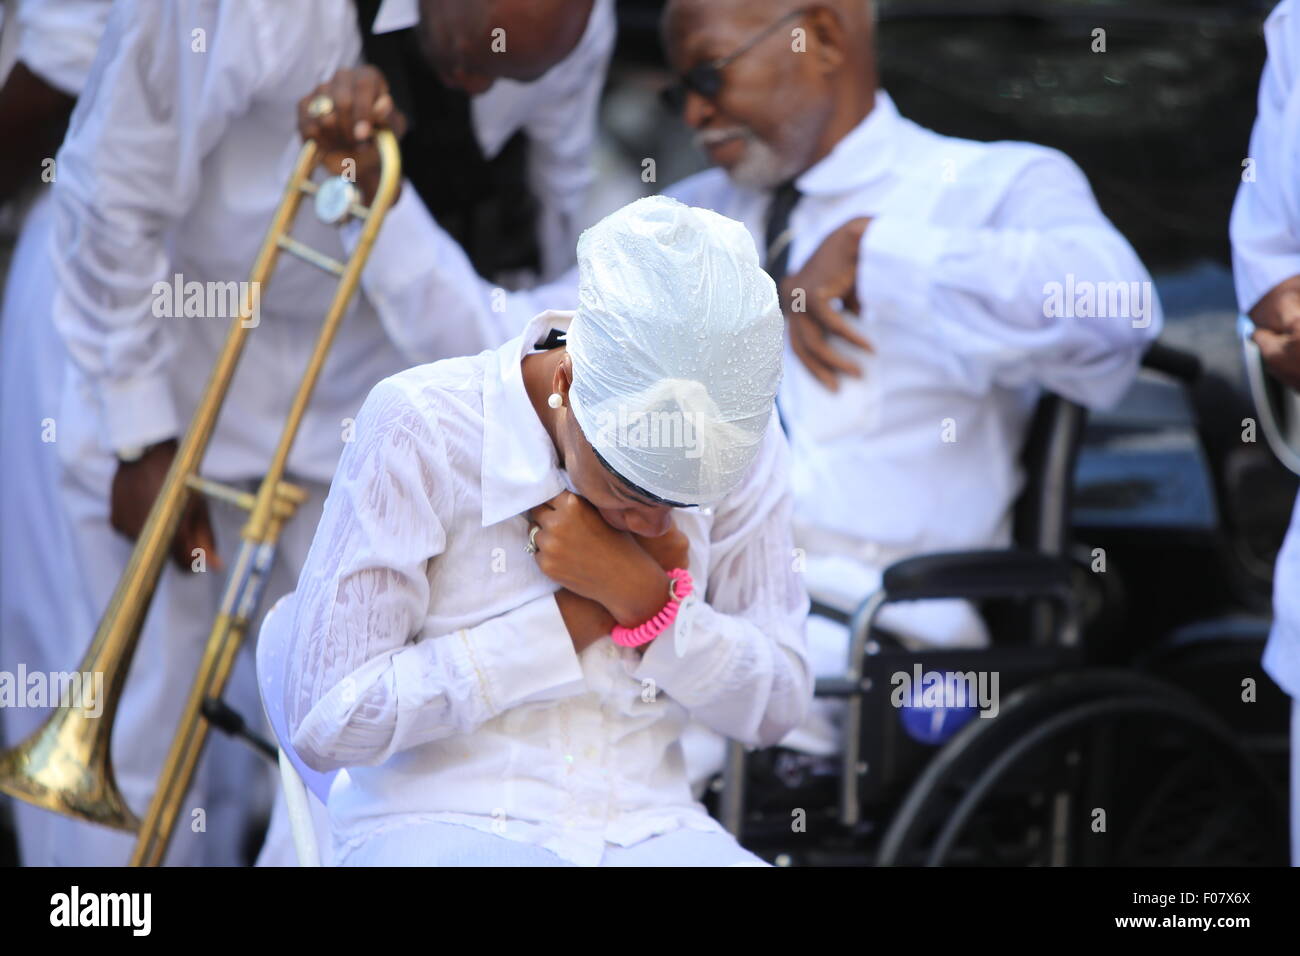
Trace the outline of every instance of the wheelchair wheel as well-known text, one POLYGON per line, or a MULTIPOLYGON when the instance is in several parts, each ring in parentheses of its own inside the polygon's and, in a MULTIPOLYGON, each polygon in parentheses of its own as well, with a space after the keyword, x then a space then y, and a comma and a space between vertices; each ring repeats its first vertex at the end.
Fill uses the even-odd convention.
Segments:
POLYGON ((1285 770, 1289 751, 1287 744, 1291 714, 1291 699, 1263 669, 1261 661, 1271 626, 1271 618, 1232 615, 1190 623, 1178 629, 1133 662, 1141 671, 1181 689, 1198 700, 1238 734, 1250 749, 1280 756, 1285 770), (1254 686, 1252 703, 1243 707, 1243 691, 1248 679, 1254 686))
POLYGON ((1272 782, 1220 721, 1184 693, 1161 682, 1129 673, 1086 670, 1041 680, 1008 699, 996 719, 973 721, 943 749, 915 782, 884 833, 877 861, 881 865, 1285 865, 1287 848, 1285 815, 1272 782))

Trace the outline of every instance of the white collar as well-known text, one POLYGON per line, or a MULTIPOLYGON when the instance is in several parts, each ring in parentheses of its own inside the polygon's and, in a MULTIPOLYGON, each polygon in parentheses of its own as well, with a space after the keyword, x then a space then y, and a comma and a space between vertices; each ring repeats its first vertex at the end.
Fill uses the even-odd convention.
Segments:
POLYGON ((553 328, 567 330, 575 312, 547 310, 531 320, 520 335, 493 352, 484 373, 483 394, 483 451, 481 471, 482 525, 486 527, 518 515, 566 490, 554 444, 538 417, 525 388, 522 373, 522 361, 553 328))
POLYGON ((382 0, 371 27, 372 34, 381 34, 400 30, 415 26, 419 20, 417 0, 382 0))
POLYGON ((906 122, 900 115, 888 94, 883 90, 877 90, 873 110, 833 147, 829 154, 798 177, 795 184, 804 195, 840 193, 850 189, 859 188, 885 176, 892 166, 897 146, 898 135, 906 122))
POLYGON ((582 36, 571 52, 537 79, 525 82, 504 78, 497 79, 486 92, 473 96, 471 102, 476 134, 486 156, 495 158, 511 137, 531 119, 538 103, 572 96, 571 90, 599 81, 593 74, 602 76, 605 68, 600 51, 607 49, 607 42, 616 32, 613 7, 607 0, 597 0, 593 4, 582 36))

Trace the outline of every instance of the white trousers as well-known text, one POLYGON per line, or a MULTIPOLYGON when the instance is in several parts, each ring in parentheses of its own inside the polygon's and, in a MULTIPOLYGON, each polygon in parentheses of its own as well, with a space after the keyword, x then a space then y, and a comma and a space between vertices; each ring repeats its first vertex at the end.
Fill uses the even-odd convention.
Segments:
MULTIPOLYGON (((120 789, 137 814, 146 809, 199 662, 226 578, 219 572, 182 571, 169 563, 150 610, 114 728, 112 755, 120 789)), ((275 767, 252 752, 245 744, 214 731, 175 833, 167 862, 172 865, 236 865, 242 862, 243 840, 253 820, 266 812, 279 778, 275 767)), ((84 565, 96 608, 104 607, 125 565, 130 546, 107 525, 106 495, 95 496, 71 482, 67 491, 82 556, 99 556, 84 565), (105 554, 115 554, 116 561, 104 561, 105 554)), ((262 602, 262 611, 294 587, 319 517, 327 487, 301 481, 311 495, 280 538, 280 550, 262 602)), ((132 837, 70 821, 52 847, 55 863, 73 862, 100 865, 124 863, 132 837)), ((252 650, 261 615, 250 629, 224 697, 262 736, 269 736, 256 686, 252 650)), ((218 552, 230 567, 238 551, 243 512, 215 502, 210 504, 218 552)), ((115 462, 102 462, 109 481, 115 462)))
MULTIPOLYGON (((70 534, 61 517, 58 493, 58 416, 66 352, 49 319, 55 285, 46 250, 50 221, 48 194, 42 194, 30 209, 14 252, 0 310, 0 460, 0 627, 0 666, 12 673, 17 662, 43 662, 39 653, 55 636, 83 623, 79 607, 68 601, 63 583, 69 570, 70 534)), ((0 712, 8 739, 26 732, 34 716, 18 712, 23 708, 6 708, 0 712)), ((74 661, 63 660, 58 664, 69 668, 74 661)))
MULTIPOLYGON (((77 583, 73 537, 61 505, 59 482, 60 405, 67 352, 50 319, 56 280, 47 254, 52 213, 47 189, 39 194, 28 211, 10 265, 0 309, 0 514, 0 669, 15 678, 22 667, 28 675, 73 670, 89 644, 95 621, 84 587, 77 583)), ((22 859, 47 859, 48 829, 57 817, 21 801, 10 800, 22 859)), ((40 727, 50 712, 37 701, 21 701, 19 706, 0 708, 0 738, 10 747, 40 727)))
MULTIPOLYGON (((347 853, 339 863, 343 866, 515 866, 564 867, 577 866, 546 849, 456 824, 425 822, 386 830, 347 853)), ((600 865, 604 867, 687 867, 768 866, 765 862, 739 845, 730 834, 680 829, 669 833, 651 838, 629 847, 607 845, 600 865)))
MULTIPOLYGON (((169 561, 151 605, 115 721, 111 751, 117 782, 129 806, 141 816, 146 810, 197 670, 225 582, 225 574, 210 568, 204 571, 181 570, 169 561)), ((267 814, 278 779, 275 767, 244 744, 216 731, 209 733, 206 751, 176 826, 166 860, 169 865, 238 865, 244 861, 244 841, 254 821, 267 814)), ((61 498, 72 539, 77 572, 69 578, 85 590, 82 599, 96 620, 106 607, 133 547, 108 524, 108 494, 117 461, 98 448, 89 414, 74 417, 62 455, 61 498)), ((135 836, 55 815, 32 841, 20 835, 24 863, 38 865, 122 865, 128 861, 135 836)), ((309 496, 282 534, 276 563, 263 596, 261 610, 294 588, 317 525, 328 487, 320 483, 299 481, 309 496)), ((261 614, 251 627, 223 697, 263 736, 269 736, 257 690, 252 650, 261 614)), ((230 505, 209 502, 218 553, 230 568, 238 552, 244 513, 230 505)), ((90 409, 90 395, 82 394, 79 401, 65 399, 63 408, 90 409)), ((82 390, 85 386, 72 375, 65 389, 82 390)))

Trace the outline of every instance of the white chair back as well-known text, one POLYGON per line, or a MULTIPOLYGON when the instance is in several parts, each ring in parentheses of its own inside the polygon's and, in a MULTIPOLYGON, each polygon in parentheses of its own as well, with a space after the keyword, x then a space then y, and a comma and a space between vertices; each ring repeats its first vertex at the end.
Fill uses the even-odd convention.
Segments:
POLYGON ((290 614, 285 608, 292 594, 281 598, 266 614, 258 638, 256 653, 256 667, 259 690, 265 712, 279 747, 279 763, 295 848, 302 866, 320 866, 320 855, 312 819, 311 799, 318 799, 322 805, 326 803, 330 787, 337 772, 322 773, 306 766, 297 755, 289 741, 283 705, 283 694, 290 614))

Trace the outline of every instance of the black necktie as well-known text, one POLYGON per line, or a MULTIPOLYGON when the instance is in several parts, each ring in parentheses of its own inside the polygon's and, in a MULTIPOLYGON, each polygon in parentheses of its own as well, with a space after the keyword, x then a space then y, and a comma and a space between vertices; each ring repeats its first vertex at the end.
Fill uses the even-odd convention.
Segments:
POLYGON ((766 216, 764 237, 766 261, 766 270, 778 286, 787 275, 791 235, 789 227, 790 217, 801 196, 792 179, 775 188, 766 216))
MULTIPOLYGON (((791 237, 789 223, 791 215, 801 196, 792 179, 776 187, 767 211, 764 235, 766 270, 779 288, 788 271, 791 237)), ((788 434, 789 430, 779 398, 776 405, 779 420, 783 430, 788 434)))

